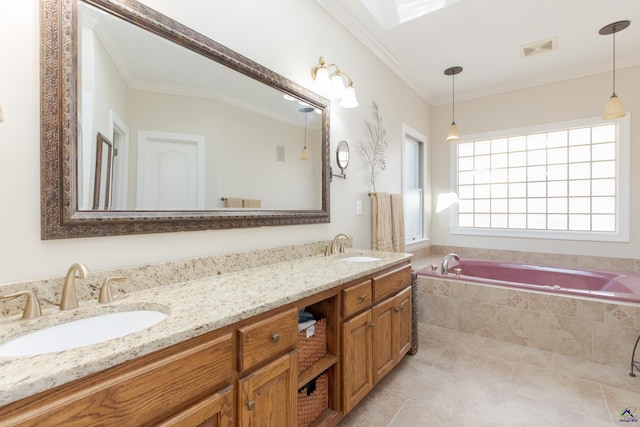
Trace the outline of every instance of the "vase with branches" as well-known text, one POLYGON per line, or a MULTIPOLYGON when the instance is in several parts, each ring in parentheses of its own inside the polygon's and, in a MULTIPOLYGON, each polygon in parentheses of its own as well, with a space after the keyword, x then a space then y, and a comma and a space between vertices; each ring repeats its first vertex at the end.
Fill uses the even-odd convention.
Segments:
POLYGON ((371 116, 373 120, 372 122, 365 120, 365 125, 366 141, 359 141, 358 148, 364 160, 364 164, 368 171, 369 175, 369 182, 373 192, 376 192, 375 182, 381 171, 386 168, 386 162, 385 151, 387 147, 386 134, 386 130, 383 125, 383 120, 380 115, 377 103, 373 100, 372 105, 372 111, 371 116))

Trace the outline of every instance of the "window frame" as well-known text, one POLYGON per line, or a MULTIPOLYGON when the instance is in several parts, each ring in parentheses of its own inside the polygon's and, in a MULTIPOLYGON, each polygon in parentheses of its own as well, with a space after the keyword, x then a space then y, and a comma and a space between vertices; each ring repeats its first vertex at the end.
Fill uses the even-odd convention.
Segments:
POLYGON ((630 242, 630 113, 624 117, 619 119, 603 121, 600 117, 596 117, 509 129, 469 135, 465 135, 458 141, 450 145, 450 192, 455 195, 455 202, 450 206, 449 229, 451 235, 463 235, 547 239, 587 241, 620 242, 630 242), (458 227, 458 144, 486 139, 506 138, 516 136, 571 129, 581 127, 592 127, 608 123, 616 124, 616 219, 615 231, 611 232, 525 229, 458 227))
POLYGON ((402 128, 402 148, 401 153, 402 159, 401 182, 403 201, 406 205, 405 178, 405 147, 406 139, 410 139, 419 144, 419 153, 420 159, 418 160, 420 168, 419 184, 422 191, 422 236, 414 239, 410 239, 405 236, 405 245, 413 247, 420 246, 430 240, 429 229, 431 211, 430 207, 431 191, 428 181, 429 171, 429 166, 427 160, 429 156, 429 141, 423 134, 403 123, 402 128))

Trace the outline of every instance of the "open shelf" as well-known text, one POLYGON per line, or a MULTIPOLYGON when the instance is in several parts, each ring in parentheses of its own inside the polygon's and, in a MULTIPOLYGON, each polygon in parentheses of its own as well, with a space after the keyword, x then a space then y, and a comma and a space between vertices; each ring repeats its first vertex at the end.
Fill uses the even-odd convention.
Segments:
POLYGON ((310 381, 332 366, 337 363, 338 358, 335 355, 327 354, 321 358, 310 367, 298 375, 298 389, 302 387, 310 381))

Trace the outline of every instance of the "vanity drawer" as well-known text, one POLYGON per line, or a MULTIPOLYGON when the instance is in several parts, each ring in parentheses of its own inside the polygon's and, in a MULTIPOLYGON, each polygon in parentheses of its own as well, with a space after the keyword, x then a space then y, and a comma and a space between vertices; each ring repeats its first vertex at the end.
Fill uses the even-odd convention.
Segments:
POLYGON ((279 354, 295 348, 297 341, 297 335, 298 313, 296 307, 283 313, 277 314, 258 322, 242 327, 238 329, 239 341, 239 348, 238 359, 239 371, 244 371, 253 367, 279 354))
POLYGON ((411 266, 406 266, 389 272, 385 274, 373 278, 373 292, 375 301, 379 301, 384 298, 398 292, 411 285, 411 266))
POLYGON ((371 280, 367 280, 343 290, 343 316, 346 318, 370 306, 372 302, 372 293, 371 280))

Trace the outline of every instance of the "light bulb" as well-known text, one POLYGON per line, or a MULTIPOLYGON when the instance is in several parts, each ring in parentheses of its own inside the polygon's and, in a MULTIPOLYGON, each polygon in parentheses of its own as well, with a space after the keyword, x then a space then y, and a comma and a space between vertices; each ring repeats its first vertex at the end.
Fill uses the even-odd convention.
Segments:
POLYGON ((342 98, 339 105, 344 108, 354 108, 358 106, 358 103, 355 92, 355 89, 351 85, 346 88, 342 98))

